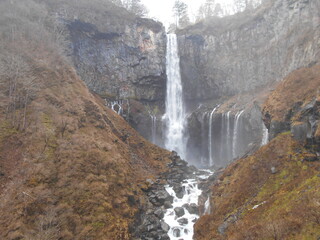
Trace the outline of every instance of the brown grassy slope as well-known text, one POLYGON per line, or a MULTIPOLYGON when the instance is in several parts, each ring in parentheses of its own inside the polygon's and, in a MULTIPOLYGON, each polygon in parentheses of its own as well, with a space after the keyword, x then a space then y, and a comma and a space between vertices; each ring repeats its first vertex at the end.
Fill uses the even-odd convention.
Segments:
POLYGON ((293 110, 296 105, 303 106, 307 104, 313 100, 317 97, 320 97, 320 65, 316 65, 309 68, 302 68, 293 72, 278 85, 276 89, 268 98, 263 107, 263 112, 266 113, 268 112, 271 116, 273 120, 282 122, 286 121, 286 118, 291 110, 293 110))
MULTIPOLYGON (((289 132, 281 134, 267 145, 263 147, 252 156, 237 161, 227 168, 212 190, 213 194, 211 202, 213 210, 212 214, 201 218, 196 225, 196 239, 317 239, 320 235, 320 205, 319 201, 320 193, 320 163, 305 161, 315 154, 310 149, 294 141, 289 132), (227 228, 225 235, 221 234, 223 228, 227 228), (276 173, 272 173, 271 168, 275 167, 276 173), (261 205, 255 209, 255 205, 261 205)), ((264 105, 264 114, 269 113, 272 121, 294 121, 299 118, 300 108, 315 99, 319 99, 320 65, 296 70, 277 86, 264 105)))
POLYGON ((213 195, 211 200, 212 214, 204 216, 197 222, 195 230, 197 239, 317 239, 320 235, 320 205, 319 201, 320 195, 320 162, 304 162, 307 151, 287 134, 282 134, 261 149, 252 156, 238 161, 229 166, 212 189, 213 195), (229 222, 226 234, 222 235, 218 233, 218 227, 225 222, 229 222), (272 175, 271 168, 276 168, 276 173, 272 175), (263 204, 254 210, 253 206, 263 204))
POLYGON ((103 101, 92 95, 63 57, 63 40, 59 34, 61 29, 47 13, 45 7, 31 0, 24 1, 1 1, 0 6, 0 153, 0 239, 130 239, 129 228, 139 207, 145 201, 141 189, 146 187, 146 179, 154 177, 165 169, 168 153, 144 140, 121 118, 105 107, 103 101))
MULTIPOLYGON (((126 122, 111 111, 103 106, 103 102, 92 95, 76 75, 73 69, 62 65, 57 69, 52 69, 48 66, 43 66, 39 63, 35 63, 35 75, 43 85, 35 98, 28 107, 27 121, 29 126, 24 130, 18 130, 12 127, 9 121, 5 119, 5 110, 1 109, 0 125, 1 129, 0 140, 0 171, 4 175, 0 177, 1 190, 0 217, 0 239, 29 239, 36 239, 51 231, 55 232, 55 240, 59 237, 63 239, 129 239, 128 228, 136 213, 139 205, 143 201, 141 189, 145 184, 146 178, 153 178, 163 170, 167 161, 168 153, 142 139, 137 133, 128 126, 126 122)), ((1 101, 7 100, 2 97, 1 101)))

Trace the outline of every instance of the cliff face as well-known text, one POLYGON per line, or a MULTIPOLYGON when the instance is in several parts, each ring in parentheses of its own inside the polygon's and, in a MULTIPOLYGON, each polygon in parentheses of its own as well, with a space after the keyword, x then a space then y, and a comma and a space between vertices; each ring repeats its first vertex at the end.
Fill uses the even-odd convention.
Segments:
POLYGON ((166 80, 165 63, 166 38, 163 26, 159 23, 151 20, 135 18, 124 24, 107 25, 102 32, 95 25, 79 21, 73 21, 68 23, 68 28, 70 32, 73 53, 72 57, 78 72, 90 89, 102 96, 113 99, 128 99, 130 98, 147 101, 158 101, 164 99, 166 80))
POLYGON ((182 76, 186 99, 193 100, 211 99, 226 95, 231 95, 255 89, 281 79, 295 69, 317 62, 320 56, 319 46, 320 28, 320 3, 316 1, 301 0, 297 1, 282 0, 266 1, 254 14, 243 13, 221 19, 211 19, 181 31, 179 40, 182 76))

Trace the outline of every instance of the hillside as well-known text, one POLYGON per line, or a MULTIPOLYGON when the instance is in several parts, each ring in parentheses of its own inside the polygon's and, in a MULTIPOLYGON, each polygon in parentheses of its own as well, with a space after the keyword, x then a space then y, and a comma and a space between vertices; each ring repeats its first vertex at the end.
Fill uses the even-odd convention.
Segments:
POLYGON ((44 5, 29 0, 20 5, 7 1, 1 2, 1 43, 0 134, 0 190, 1 198, 0 239, 130 239, 131 227, 140 208, 144 204, 145 196, 142 190, 147 187, 146 179, 153 179, 166 169, 169 153, 147 142, 120 117, 111 110, 105 107, 104 101, 89 91, 66 57, 63 37, 60 33, 59 26, 49 15, 44 5))
POLYGON ((307 123, 312 120, 318 122, 319 118, 319 93, 317 89, 320 83, 318 66, 296 70, 280 83, 270 95, 265 104, 264 112, 270 121, 281 121, 289 126, 289 129, 283 128, 273 135, 274 139, 267 145, 261 148, 251 156, 245 157, 229 165, 211 189, 212 193, 211 201, 212 213, 202 217, 196 225, 196 239, 317 239, 320 234, 319 221, 320 217, 319 204, 320 171, 319 152, 319 137, 316 125, 309 134, 302 134, 306 138, 296 137, 295 128, 297 120, 307 123))

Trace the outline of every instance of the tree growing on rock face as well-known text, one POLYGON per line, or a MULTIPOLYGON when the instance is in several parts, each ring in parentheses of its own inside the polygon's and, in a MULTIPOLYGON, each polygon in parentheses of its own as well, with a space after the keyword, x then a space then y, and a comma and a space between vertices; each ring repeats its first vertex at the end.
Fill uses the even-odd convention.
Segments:
POLYGON ((220 17, 223 16, 223 11, 220 3, 216 2, 216 0, 206 0, 206 2, 200 6, 198 13, 197 20, 198 21, 199 21, 206 18, 216 16, 220 17))
MULTIPOLYGON (((129 11, 133 13, 138 16, 142 17, 146 15, 147 15, 148 12, 146 8, 141 2, 141 0, 123 0, 122 3, 123 7, 124 7, 129 11)), ((114 0, 112 1, 116 1, 118 0, 114 0)))
POLYGON ((185 3, 179 0, 176 0, 173 7, 173 11, 176 22, 176 26, 182 28, 183 28, 190 24, 190 21, 188 13, 188 5, 185 3))

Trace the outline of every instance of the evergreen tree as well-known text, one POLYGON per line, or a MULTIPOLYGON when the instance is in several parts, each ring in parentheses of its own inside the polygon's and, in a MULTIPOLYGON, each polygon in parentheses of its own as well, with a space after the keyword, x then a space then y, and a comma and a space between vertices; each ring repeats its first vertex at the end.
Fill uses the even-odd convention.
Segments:
POLYGON ((186 27, 189 23, 190 25, 190 20, 188 14, 188 5, 185 3, 179 0, 176 0, 174 4, 173 10, 176 21, 176 26, 181 28, 186 27))

